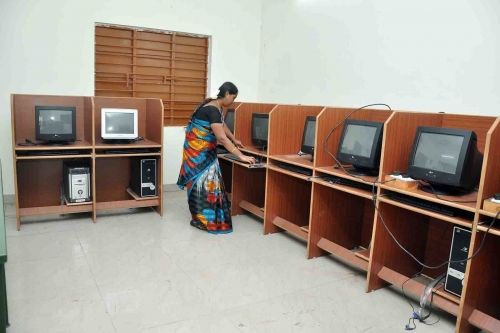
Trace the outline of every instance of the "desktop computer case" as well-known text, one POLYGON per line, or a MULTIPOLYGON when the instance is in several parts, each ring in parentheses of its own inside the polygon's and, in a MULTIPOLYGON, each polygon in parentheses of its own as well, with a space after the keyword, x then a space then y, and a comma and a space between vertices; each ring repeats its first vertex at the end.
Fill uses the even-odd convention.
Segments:
POLYGON ((63 183, 64 195, 66 200, 71 203, 75 203, 86 202, 91 200, 90 169, 89 167, 81 166, 76 166, 71 164, 65 163, 63 167, 63 183))
POLYGON ((456 261, 460 260, 462 262, 450 262, 448 266, 445 284, 445 290, 458 296, 461 296, 467 261, 464 261, 468 258, 471 235, 471 231, 464 228, 454 227, 453 231, 453 235, 450 252, 450 261, 456 261))
POLYGON ((156 196, 157 194, 156 187, 157 189, 156 182, 157 176, 156 172, 157 168, 156 165, 156 159, 137 158, 133 158, 131 161, 131 174, 130 187, 138 196, 143 197, 147 197, 156 196))

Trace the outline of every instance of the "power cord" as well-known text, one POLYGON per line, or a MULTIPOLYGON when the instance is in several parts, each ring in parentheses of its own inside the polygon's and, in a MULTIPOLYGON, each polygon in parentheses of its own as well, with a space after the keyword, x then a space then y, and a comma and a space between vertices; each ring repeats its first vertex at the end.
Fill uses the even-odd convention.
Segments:
POLYGON ((486 239, 486 237, 489 231, 495 223, 498 218, 500 211, 497 212, 495 216, 492 220, 487 229, 485 233, 477 250, 469 257, 465 259, 459 260, 448 260, 438 265, 431 266, 426 264, 422 262, 418 259, 398 241, 387 225, 374 200, 374 206, 378 216, 379 216, 382 223, 384 227, 398 247, 409 256, 422 267, 430 269, 438 269, 451 263, 460 263, 469 261, 476 257, 483 247, 486 239))
POLYGON ((433 326, 439 322, 441 318, 440 319, 439 315, 435 322, 430 323, 426 323, 427 319, 429 319, 433 312, 432 302, 433 296, 432 289, 436 286, 442 281, 445 276, 445 274, 440 275, 440 276, 429 283, 421 296, 420 304, 421 306, 417 311, 411 302, 411 300, 406 293, 404 289, 405 284, 422 274, 423 270, 423 266, 419 271, 409 278, 403 282, 401 287, 402 293, 405 299, 408 303, 412 309, 412 313, 405 326, 405 330, 410 331, 416 329, 415 319, 422 323, 429 326, 433 326), (422 310, 428 307, 429 314, 422 315, 422 310))

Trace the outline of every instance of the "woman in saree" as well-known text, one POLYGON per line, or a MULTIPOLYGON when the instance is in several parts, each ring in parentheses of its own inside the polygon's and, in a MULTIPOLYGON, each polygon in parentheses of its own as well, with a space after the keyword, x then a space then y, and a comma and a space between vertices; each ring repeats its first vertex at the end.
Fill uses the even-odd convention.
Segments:
POLYGON ((230 106, 238 95, 238 88, 232 82, 225 82, 219 89, 219 93, 215 99, 209 98, 202 102, 195 110, 186 129, 186 133, 183 154, 183 159, 177 184, 182 189, 187 188, 189 209, 191 213, 191 226, 216 234, 232 232, 232 225, 229 202, 225 190, 220 168, 217 157, 216 148, 217 143, 221 144, 231 153, 239 157, 245 163, 255 163, 255 158, 243 155, 239 149, 243 147, 224 123, 222 108, 230 106))

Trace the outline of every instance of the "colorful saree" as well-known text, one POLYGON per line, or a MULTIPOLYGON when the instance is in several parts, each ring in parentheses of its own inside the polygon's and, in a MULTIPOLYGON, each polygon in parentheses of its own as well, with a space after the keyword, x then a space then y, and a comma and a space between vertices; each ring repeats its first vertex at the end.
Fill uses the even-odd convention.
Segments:
POLYGON ((232 232, 232 223, 229 208, 229 203, 226 195, 221 172, 216 153, 216 138, 210 126, 209 122, 197 119, 193 117, 190 122, 186 130, 186 136, 184 144, 183 159, 177 184, 181 189, 187 188, 188 202, 190 211, 192 216, 191 225, 203 230, 207 230, 210 233, 227 233, 232 232))

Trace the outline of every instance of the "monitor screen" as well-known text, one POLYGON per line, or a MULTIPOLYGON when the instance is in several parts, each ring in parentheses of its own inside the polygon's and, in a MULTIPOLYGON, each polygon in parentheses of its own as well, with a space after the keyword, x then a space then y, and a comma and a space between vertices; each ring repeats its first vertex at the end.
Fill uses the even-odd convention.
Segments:
POLYGON ((462 147, 464 138, 463 136, 444 134, 422 132, 420 135, 413 161, 413 165, 420 168, 442 172, 450 174, 455 174, 458 165, 459 157, 462 147))
POLYGON ((108 134, 134 134, 134 122, 135 114, 127 112, 122 113, 118 112, 105 112, 105 132, 108 134))
POLYGON ((370 158, 372 150, 377 129, 377 127, 352 124, 348 124, 344 131, 346 131, 342 141, 340 151, 341 153, 370 158))
POLYGON ((54 134, 63 135, 69 135, 73 134, 73 110, 65 110, 45 108, 38 111, 38 119, 39 133, 42 135, 50 135, 54 134))
POLYGON ((231 131, 232 132, 234 132, 234 110, 228 110, 226 114, 226 115, 225 119, 224 119, 227 126, 231 131))
POLYGON ((267 141, 268 135, 268 118, 262 117, 254 117, 253 120, 253 137, 254 139, 267 141))
POLYGON ((316 120, 314 119, 308 119, 306 122, 305 131, 303 137, 303 146, 312 147, 314 147, 315 141, 315 132, 316 120))

